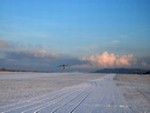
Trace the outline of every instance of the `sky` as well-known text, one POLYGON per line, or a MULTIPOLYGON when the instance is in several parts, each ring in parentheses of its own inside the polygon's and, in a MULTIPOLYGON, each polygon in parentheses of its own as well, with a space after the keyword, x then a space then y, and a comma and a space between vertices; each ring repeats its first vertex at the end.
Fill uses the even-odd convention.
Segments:
POLYGON ((19 69, 32 70, 57 71, 59 70, 57 66, 61 64, 65 64, 69 65, 68 70, 73 71, 91 71, 103 68, 117 68, 121 67, 130 68, 135 68, 150 69, 150 44, 149 46, 150 38, 150 6, 150 0, 0 0, 0 68, 19 69))

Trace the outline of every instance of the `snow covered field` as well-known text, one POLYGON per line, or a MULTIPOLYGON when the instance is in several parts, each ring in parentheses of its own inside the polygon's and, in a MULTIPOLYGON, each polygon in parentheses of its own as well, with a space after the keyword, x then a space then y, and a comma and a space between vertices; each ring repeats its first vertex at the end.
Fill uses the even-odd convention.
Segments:
POLYGON ((73 74, 57 73, 15 73, 7 72, 5 73, 0 73, 0 106, 12 103, 16 103, 16 102, 28 99, 48 93, 64 88, 70 86, 75 85, 88 81, 92 79, 96 79, 104 75, 96 75, 92 76, 89 74, 79 74, 71 73, 73 74))
POLYGON ((147 79, 150 79, 150 76, 146 76, 144 75, 146 79, 142 78, 137 75, 125 75, 105 74, 95 74, 91 73, 87 74, 83 73, 8 73, 0 73, 0 112, 7 113, 56 113, 93 113, 150 113, 150 84, 147 79))

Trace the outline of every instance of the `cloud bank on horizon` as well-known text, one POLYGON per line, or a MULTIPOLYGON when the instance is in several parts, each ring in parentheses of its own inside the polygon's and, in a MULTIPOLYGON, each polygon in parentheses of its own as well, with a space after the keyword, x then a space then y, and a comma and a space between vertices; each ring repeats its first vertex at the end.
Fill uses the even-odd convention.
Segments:
POLYGON ((122 67, 127 68, 138 68, 149 69, 150 67, 150 63, 148 60, 150 59, 145 59, 143 58, 142 60, 137 58, 131 54, 126 54, 120 55, 113 53, 105 51, 97 54, 93 54, 86 56, 75 57, 63 54, 62 54, 47 50, 45 48, 33 47, 28 47, 20 48, 20 46, 14 45, 12 42, 4 40, 0 40, 0 62, 1 66, 0 68, 17 69, 26 70, 45 71, 58 71, 60 70, 56 67, 59 65, 64 63, 69 65, 70 66, 68 70, 67 68, 67 71, 93 71, 98 69, 107 68, 118 68, 122 67))
POLYGON ((120 56, 113 53, 110 53, 106 51, 100 54, 94 55, 93 55, 85 57, 83 57, 83 60, 86 60, 92 63, 93 64, 94 64, 99 67, 106 68, 110 67, 108 68, 118 67, 131 66, 135 58, 134 59, 133 55, 129 54, 130 55, 124 55, 120 56))

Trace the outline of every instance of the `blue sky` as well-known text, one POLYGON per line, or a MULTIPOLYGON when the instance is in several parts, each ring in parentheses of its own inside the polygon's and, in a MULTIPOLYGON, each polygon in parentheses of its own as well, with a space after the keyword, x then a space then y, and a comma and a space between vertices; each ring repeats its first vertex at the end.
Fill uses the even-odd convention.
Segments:
MULTIPOLYGON (((149 46, 150 38, 150 13, 149 15, 150 9, 150 0, 0 0, 0 35, 1 45, 5 42, 9 42, 15 49, 10 51, 27 51, 32 48, 36 49, 32 51, 37 51, 38 47, 44 49, 48 53, 52 52, 60 55, 61 56, 66 56, 75 57, 81 59, 86 56, 98 55, 103 55, 104 52, 106 52, 121 56, 131 54, 137 59, 142 59, 142 62, 146 58, 150 58, 150 44, 149 46)), ((4 48, 3 50, 3 59, 4 57, 4 48)), ((9 46, 6 51, 10 50, 9 46)))

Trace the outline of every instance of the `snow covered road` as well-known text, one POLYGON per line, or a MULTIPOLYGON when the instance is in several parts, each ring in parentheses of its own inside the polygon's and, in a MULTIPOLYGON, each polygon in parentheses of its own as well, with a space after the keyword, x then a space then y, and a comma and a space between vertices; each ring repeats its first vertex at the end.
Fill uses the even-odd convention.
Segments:
POLYGON ((9 105, 0 107, 0 112, 3 113, 133 113, 132 111, 126 102, 126 101, 122 93, 116 85, 115 81, 113 79, 115 75, 113 74, 109 74, 98 79, 89 81, 81 84, 69 87, 64 88, 60 90, 38 97, 32 99, 9 105))

